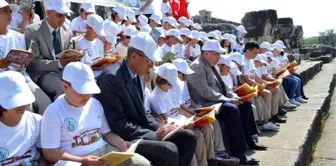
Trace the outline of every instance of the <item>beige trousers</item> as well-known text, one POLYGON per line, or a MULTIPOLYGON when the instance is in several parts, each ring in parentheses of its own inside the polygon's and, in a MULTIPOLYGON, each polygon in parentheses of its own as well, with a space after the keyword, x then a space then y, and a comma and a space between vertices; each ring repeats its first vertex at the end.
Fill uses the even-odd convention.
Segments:
POLYGON ((277 115, 279 106, 279 103, 280 91, 279 87, 274 87, 276 88, 272 88, 266 89, 264 90, 261 95, 263 98, 265 102, 267 107, 271 113, 271 116, 277 115))
POLYGON ((253 105, 255 105, 257 112, 257 116, 256 120, 259 122, 265 122, 269 120, 270 118, 271 120, 271 113, 266 104, 262 96, 258 96, 253 99, 253 105))
POLYGON ((215 157, 214 150, 214 146, 213 142, 214 138, 214 131, 212 125, 210 125, 208 126, 203 128, 197 129, 196 128, 192 130, 195 134, 197 138, 196 146, 195 151, 195 158, 194 156, 191 165, 194 166, 206 166, 208 165, 207 160, 215 157), (195 161, 196 158, 196 163, 195 161))
POLYGON ((284 88, 283 88, 282 84, 279 86, 280 90, 280 94, 279 105, 281 106, 288 102, 289 99, 285 92, 284 88))
MULTIPOLYGON (((150 162, 144 157, 138 154, 135 154, 134 156, 122 163, 117 166, 151 166, 150 162)), ((92 152, 85 155, 83 156, 88 156, 90 155, 94 156, 101 157, 108 153, 114 151, 119 152, 121 151, 117 148, 109 144, 107 144, 102 147, 92 152)))
POLYGON ((211 125, 213 126, 214 134, 214 151, 217 152, 224 151, 226 150, 225 147, 224 143, 223 138, 221 127, 218 121, 217 120, 211 125))

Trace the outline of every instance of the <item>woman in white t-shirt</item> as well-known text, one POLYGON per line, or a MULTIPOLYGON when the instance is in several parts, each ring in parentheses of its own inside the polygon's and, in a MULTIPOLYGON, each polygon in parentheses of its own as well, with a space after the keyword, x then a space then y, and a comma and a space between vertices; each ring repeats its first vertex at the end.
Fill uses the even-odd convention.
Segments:
POLYGON ((25 82, 25 79, 21 73, 10 71, 6 71, 1 73, 0 74, 0 81, 2 86, 0 86, 0 129, 1 133, 0 142, 0 165, 5 165, 12 166, 17 165, 46 166, 47 164, 39 150, 40 146, 40 131, 42 116, 26 111, 28 105, 35 101, 34 96, 25 82))
MULTIPOLYGON (((150 105, 153 110, 151 111, 155 112, 158 118, 157 119, 162 123, 169 123, 173 122, 179 125, 183 125, 187 122, 189 118, 193 117, 194 113, 188 108, 184 105, 181 92, 179 85, 178 71, 174 64, 166 63, 154 69, 157 76, 155 79, 156 86, 152 93, 150 94, 149 99, 150 105)), ((195 132, 197 139, 197 144, 198 146, 195 151, 195 155, 197 160, 197 165, 201 166, 208 165, 208 160, 219 162, 223 160, 215 157, 213 141, 214 137, 214 132, 211 124, 201 129, 197 128, 191 123, 184 128, 191 129, 195 132)), ((199 118, 196 114, 193 119, 199 118)))

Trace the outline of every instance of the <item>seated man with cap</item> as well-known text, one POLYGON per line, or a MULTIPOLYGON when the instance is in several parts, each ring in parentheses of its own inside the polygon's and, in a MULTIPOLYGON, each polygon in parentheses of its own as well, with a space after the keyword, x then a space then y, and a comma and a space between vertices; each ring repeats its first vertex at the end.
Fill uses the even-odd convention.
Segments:
POLYGON ((145 84, 142 77, 152 69, 154 62, 160 61, 160 57, 154 56, 157 46, 155 42, 149 34, 141 32, 132 37, 128 50, 127 58, 120 63, 114 64, 105 69, 101 75, 97 78, 97 83, 102 92, 94 96, 102 103, 104 109, 107 121, 112 131, 120 136, 125 140, 130 141, 143 138, 136 151, 138 153, 150 160, 153 165, 168 166, 186 166, 190 165, 195 150, 196 142, 196 138, 193 132, 188 130, 183 129, 165 141, 161 141, 167 134, 178 127, 172 123, 160 125, 144 107, 144 88, 145 84))
MULTIPOLYGON (((89 66, 79 62, 69 63, 65 68, 62 78, 62 87, 64 90, 64 95, 59 96, 47 109, 44 114, 41 129, 41 145, 47 161, 55 163, 61 160, 80 162, 83 165, 104 165, 104 161, 99 158, 113 151, 124 152, 129 148, 131 144, 125 141, 116 134, 112 133, 105 117, 103 107, 99 101, 92 97, 92 95, 100 93, 100 89, 96 84, 93 73, 89 66)), ((122 163, 122 165, 129 166, 129 165, 138 166, 150 166, 149 161, 140 155, 136 154, 131 158, 122 163)))
MULTIPOLYGON (((89 15, 86 24, 87 31, 85 35, 76 42, 75 49, 80 50, 84 50, 85 54, 81 61, 82 62, 89 65, 92 65, 95 61, 100 59, 104 57, 104 52, 105 52, 103 43, 99 38, 99 36, 105 36, 104 29, 104 21, 100 16, 96 14, 91 14, 93 15, 89 15)), ((96 77, 102 72, 102 70, 112 63, 106 63, 100 66, 91 66, 94 71, 95 78, 96 77)))
POLYGON ((239 158, 241 164, 255 165, 260 161, 248 157, 244 154, 247 149, 246 143, 251 149, 258 150, 265 150, 268 148, 259 145, 250 137, 258 133, 256 127, 253 115, 251 103, 247 102, 242 103, 237 98, 233 98, 232 94, 227 92, 227 87, 221 78, 215 67, 220 58, 220 54, 224 53, 225 49, 222 48, 217 40, 207 40, 202 48, 203 54, 193 62, 190 67, 195 73, 189 76, 187 80, 188 88, 192 99, 204 107, 220 103, 221 105, 217 112, 216 117, 217 120, 225 124, 225 130, 230 142, 230 155, 239 158))
POLYGON ((73 35, 76 36, 78 32, 79 33, 85 33, 86 31, 86 25, 85 20, 87 20, 87 17, 90 15, 95 13, 95 7, 92 3, 86 2, 85 2, 80 5, 80 15, 72 20, 71 24, 71 28, 73 32, 73 35))
POLYGON ((21 73, 12 71, 0 72, 0 80, 1 84, 0 89, 0 128, 1 132, 0 143, 1 146, 0 151, 0 165, 17 165, 48 166, 39 150, 40 146, 40 130, 42 118, 41 116, 24 110, 26 110, 29 104, 33 103, 36 99, 25 82, 25 78, 21 73))
MULTIPOLYGON (((19 49, 26 50, 26 47, 24 35, 8 28, 8 26, 12 20, 11 13, 16 11, 20 8, 15 4, 9 4, 5 1, 0 1, 0 20, 2 20, 2 23, 0 27, 0 37, 1 35, 0 42, 0 73, 6 70, 13 70, 12 66, 8 66, 11 64, 6 58, 7 54, 13 49, 19 49)), ((41 89, 41 88, 34 83, 28 73, 25 70, 21 73, 25 76, 26 83, 31 90, 37 100, 32 104, 33 108, 28 110, 38 113, 42 115, 44 111, 51 102, 49 98, 41 89)))
POLYGON ((70 4, 68 0, 48 0, 46 9, 47 17, 39 23, 33 24, 27 27, 25 31, 25 36, 27 48, 30 45, 31 41, 34 41, 32 45, 32 51, 36 58, 30 63, 27 70, 30 76, 34 82, 38 84, 41 88, 51 99, 51 100, 55 100, 59 95, 63 94, 63 90, 61 84, 61 79, 60 74, 64 66, 69 63, 78 60, 78 55, 69 53, 64 53, 61 55, 59 55, 61 52, 71 47, 71 42, 72 30, 68 26, 64 24, 67 13, 72 12, 69 8, 69 4, 70 4))

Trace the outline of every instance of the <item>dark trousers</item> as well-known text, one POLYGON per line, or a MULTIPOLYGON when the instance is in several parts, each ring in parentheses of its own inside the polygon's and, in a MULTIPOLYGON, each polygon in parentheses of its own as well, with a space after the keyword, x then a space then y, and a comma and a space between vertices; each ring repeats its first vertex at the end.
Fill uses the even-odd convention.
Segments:
POLYGON ((49 73, 43 76, 38 79, 37 83, 42 90, 49 96, 52 101, 54 101, 56 100, 58 96, 62 95, 64 92, 62 88, 61 82, 62 83, 61 77, 59 74, 55 73, 51 72, 53 73, 49 73))
POLYGON ((151 161, 154 166, 190 166, 193 155, 195 151, 196 143, 196 137, 194 133, 190 130, 183 130, 176 133, 176 134, 166 141, 146 140, 141 141, 137 147, 136 152, 140 154, 146 158, 151 161))

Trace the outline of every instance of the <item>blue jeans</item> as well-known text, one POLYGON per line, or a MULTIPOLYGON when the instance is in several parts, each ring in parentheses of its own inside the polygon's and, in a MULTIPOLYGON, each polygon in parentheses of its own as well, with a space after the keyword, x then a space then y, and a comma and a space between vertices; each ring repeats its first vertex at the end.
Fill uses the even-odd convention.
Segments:
POLYGON ((283 83, 282 83, 286 93, 289 99, 293 99, 297 97, 301 97, 301 85, 302 87, 301 80, 299 78, 293 75, 291 75, 283 79, 283 83))
POLYGON ((298 78, 300 79, 301 85, 300 92, 301 90, 301 96, 304 97, 305 97, 305 95, 303 89, 303 82, 301 77, 300 74, 299 74, 295 72, 291 75, 293 75, 298 78))

